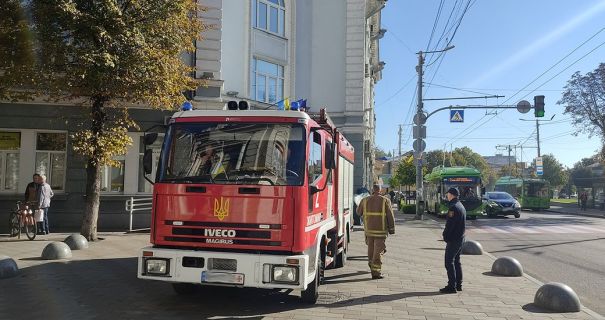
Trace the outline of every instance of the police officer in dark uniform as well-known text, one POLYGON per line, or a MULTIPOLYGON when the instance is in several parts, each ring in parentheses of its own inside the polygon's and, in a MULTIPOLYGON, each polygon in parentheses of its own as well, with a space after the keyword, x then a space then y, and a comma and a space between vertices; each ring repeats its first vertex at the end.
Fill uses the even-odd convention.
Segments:
POLYGON ((466 210, 462 204, 458 199, 459 191, 455 188, 450 188, 446 195, 449 202, 449 206, 445 228, 443 231, 443 239, 446 243, 445 256, 445 267, 447 271, 448 283, 446 287, 440 289, 440 293, 455 293, 462 290, 462 283, 463 277, 460 259, 461 250, 465 235, 466 210))

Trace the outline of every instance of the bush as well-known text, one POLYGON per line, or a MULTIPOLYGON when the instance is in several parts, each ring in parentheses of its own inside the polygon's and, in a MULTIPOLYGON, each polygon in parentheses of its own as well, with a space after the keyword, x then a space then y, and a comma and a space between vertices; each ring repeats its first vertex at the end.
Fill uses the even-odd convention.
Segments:
POLYGON ((416 205, 414 204, 402 204, 404 205, 400 206, 399 211, 404 214, 415 214, 416 212, 416 205))

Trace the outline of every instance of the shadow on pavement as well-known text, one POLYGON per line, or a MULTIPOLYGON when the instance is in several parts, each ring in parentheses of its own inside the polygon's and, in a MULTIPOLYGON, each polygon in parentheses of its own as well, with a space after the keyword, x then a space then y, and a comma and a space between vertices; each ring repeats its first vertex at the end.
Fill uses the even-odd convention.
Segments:
POLYGON ((444 295, 436 291, 431 292, 405 292, 387 295, 372 295, 364 297, 350 299, 337 302, 333 303, 330 307, 345 307, 355 305, 364 305, 368 304, 386 302, 404 299, 414 297, 433 296, 444 295))
POLYGON ((360 261, 367 261, 367 256, 349 256, 348 255, 347 260, 360 261))
POLYGON ((557 312, 548 310, 541 308, 533 303, 530 303, 523 306, 522 305, 522 309, 528 312, 535 313, 556 314, 561 312, 557 312))
MULTIPOLYGON (((102 319, 150 319, 181 318, 204 319, 212 317, 244 317, 248 319, 260 319, 268 314, 313 308, 336 307, 396 300, 409 297, 439 294, 434 292, 416 292, 387 295, 378 295, 354 299, 347 293, 325 291, 320 287, 320 298, 316 305, 305 304, 300 300, 298 291, 282 290, 268 290, 248 288, 202 287, 193 295, 177 295, 169 283, 156 281, 142 280, 137 278, 137 258, 126 258, 83 260, 65 260, 53 261, 20 269, 19 273, 16 277, 0 280, 0 285, 7 294, 0 295, 0 319, 10 319, 12 315, 19 314, 24 319, 30 318, 59 319, 75 319, 87 315, 102 319), (36 307, 23 309, 24 305, 36 307)), ((330 283, 364 281, 372 281, 367 272, 358 271, 326 278, 330 283)))
POLYGON ((569 244, 573 244, 585 242, 590 242, 594 241, 605 240, 605 236, 600 238, 589 239, 561 242, 553 243, 549 244, 535 245, 529 245, 521 246, 514 248, 503 250, 490 251, 491 254, 498 253, 507 252, 511 251, 520 250, 532 249, 539 248, 555 246, 569 244))

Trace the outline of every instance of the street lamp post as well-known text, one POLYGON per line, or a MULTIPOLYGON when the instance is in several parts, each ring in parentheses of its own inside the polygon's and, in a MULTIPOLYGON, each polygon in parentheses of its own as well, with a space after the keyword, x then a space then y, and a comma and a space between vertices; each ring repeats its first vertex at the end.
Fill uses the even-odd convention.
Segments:
MULTIPOLYGON (((414 149, 414 156, 416 167, 416 219, 422 220, 423 218, 424 203, 423 198, 422 158, 424 147, 420 127, 422 127, 422 121, 416 124, 418 128, 418 133, 416 137, 414 149)), ((435 51, 418 52, 418 63, 416 70, 418 74, 417 93, 418 94, 417 99, 418 101, 416 118, 420 119, 424 116, 422 91, 423 87, 423 69, 424 59, 423 54, 444 52, 455 47, 451 45, 443 49, 435 51)))

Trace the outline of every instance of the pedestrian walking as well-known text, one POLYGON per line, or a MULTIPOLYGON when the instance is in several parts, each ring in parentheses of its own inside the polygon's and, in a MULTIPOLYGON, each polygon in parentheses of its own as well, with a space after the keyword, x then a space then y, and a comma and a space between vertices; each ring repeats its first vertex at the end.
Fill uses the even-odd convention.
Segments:
POLYGON ((445 256, 445 266, 448 278, 448 285, 438 291, 442 293, 455 293, 462 290, 463 275, 460 260, 461 249, 464 241, 465 233, 466 210, 462 204, 458 199, 459 194, 457 188, 450 188, 446 195, 449 202, 449 206, 445 228, 443 231, 443 239, 446 243, 445 256))
POLYGON ((587 211, 587 203, 588 197, 586 191, 583 191, 581 195, 580 194, 581 210, 587 211))
POLYGON ((372 279, 383 279, 381 271, 382 263, 382 255, 386 253, 386 239, 389 234, 395 234, 395 229, 394 218, 390 200, 380 195, 380 185, 373 185, 372 195, 362 199, 357 209, 358 215, 363 218, 366 243, 368 246, 368 262, 372 277, 372 279))
POLYGON ((39 196, 40 202, 40 207, 43 211, 44 216, 43 221, 43 226, 42 230, 43 234, 49 234, 49 221, 48 216, 51 200, 54 195, 50 185, 46 181, 46 176, 40 175, 39 182, 40 180, 39 196))

